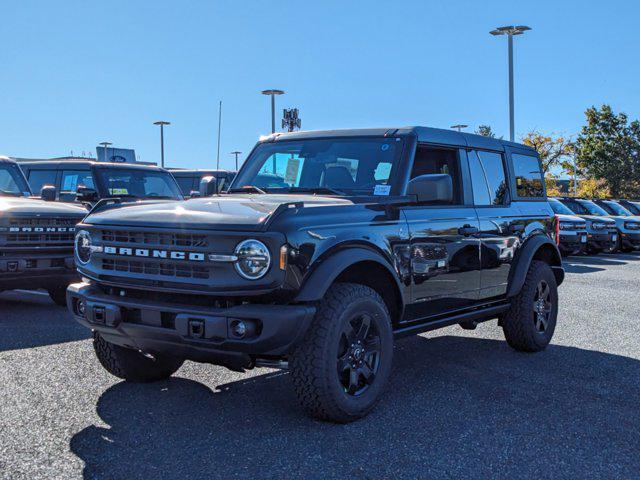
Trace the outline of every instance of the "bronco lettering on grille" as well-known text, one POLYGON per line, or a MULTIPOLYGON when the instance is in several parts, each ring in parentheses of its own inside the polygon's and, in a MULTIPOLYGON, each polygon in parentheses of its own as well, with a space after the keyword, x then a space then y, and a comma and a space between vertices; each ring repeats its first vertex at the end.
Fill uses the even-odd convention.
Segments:
POLYGON ((165 250, 147 249, 124 247, 105 246, 103 250, 105 254, 112 255, 131 256, 138 257, 153 258, 178 260, 199 261, 205 261, 205 254, 196 252, 173 251, 165 250))
POLYGON ((75 227, 9 227, 8 230, 11 233, 62 233, 73 232, 75 231, 75 227))

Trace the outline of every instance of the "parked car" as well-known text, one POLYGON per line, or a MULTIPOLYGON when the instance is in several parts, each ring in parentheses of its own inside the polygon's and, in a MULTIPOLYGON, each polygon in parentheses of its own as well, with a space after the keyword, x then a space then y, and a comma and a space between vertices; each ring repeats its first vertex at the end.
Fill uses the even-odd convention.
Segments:
POLYGON ((201 180, 205 177, 212 177, 216 179, 218 192, 225 191, 235 176, 236 172, 223 170, 174 169, 168 169, 175 178, 181 189, 183 195, 187 198, 201 195, 199 191, 201 180))
POLYGON ((564 197, 557 199, 570 209, 574 214, 587 221, 587 253, 596 254, 604 251, 610 253, 615 251, 617 246, 618 236, 615 220, 609 218, 609 214, 591 200, 571 197, 564 197))
POLYGON ((617 202, 612 200, 606 200, 598 199, 593 201, 608 213, 611 218, 615 220, 618 234, 616 249, 625 252, 629 252, 635 250, 640 249, 640 216, 633 216, 633 213, 617 202))
POLYGON ((565 205, 556 199, 550 197, 549 203, 556 214, 558 229, 558 244, 561 254, 565 256, 581 254, 586 252, 587 242, 587 222, 583 219, 577 216, 565 205))
MULTIPOLYGON (((31 198, 32 193, 24 176, 17 164, 5 157, 0 157, 0 291, 19 289, 46 289, 53 301, 60 305, 66 305, 66 289, 70 283, 79 279, 74 266, 73 245, 76 224, 80 222, 87 212, 80 206, 60 204, 40 199, 31 198)), ((51 189, 44 191, 45 198, 53 199, 55 192, 51 189)))
POLYGON ((547 201, 539 159, 534 149, 512 142, 453 131, 419 127, 402 128, 289 133, 269 136, 256 145, 226 194, 179 203, 128 206, 89 214, 78 230, 75 243, 78 268, 85 281, 68 287, 69 309, 78 322, 93 330, 95 353, 107 371, 130 382, 147 382, 168 378, 188 359, 216 364, 240 371, 258 366, 288 368, 300 403, 316 418, 347 423, 365 415, 377 404, 392 373, 393 339, 456 324, 472 330, 479 322, 498 318, 509 346, 528 353, 543 350, 552 338, 558 313, 558 286, 565 276, 555 238, 555 216, 547 201))
POLYGON ((157 200, 162 199, 181 200, 183 197, 179 187, 172 175, 166 170, 156 166, 73 160, 75 161, 43 161, 21 162, 20 166, 24 172, 33 191, 38 192, 45 186, 55 186, 57 191, 56 200, 63 202, 79 202, 94 206, 100 199, 113 198, 132 200, 157 200))

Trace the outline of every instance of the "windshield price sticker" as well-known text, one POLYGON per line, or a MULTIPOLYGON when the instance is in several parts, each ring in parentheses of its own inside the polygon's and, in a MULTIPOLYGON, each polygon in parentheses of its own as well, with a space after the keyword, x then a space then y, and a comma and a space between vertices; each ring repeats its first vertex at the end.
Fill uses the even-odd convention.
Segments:
POLYGON ((387 196, 390 194, 391 186, 389 185, 376 185, 374 189, 374 195, 379 196, 387 196))

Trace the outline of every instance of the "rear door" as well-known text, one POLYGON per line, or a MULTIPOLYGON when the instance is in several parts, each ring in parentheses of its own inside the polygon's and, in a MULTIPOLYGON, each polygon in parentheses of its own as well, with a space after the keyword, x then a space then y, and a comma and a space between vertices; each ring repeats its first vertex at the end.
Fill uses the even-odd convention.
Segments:
POLYGON ((502 152, 473 149, 468 151, 469 165, 472 181, 474 202, 480 226, 481 254, 480 252, 482 270, 481 278, 480 299, 486 299, 506 294, 510 270, 514 256, 524 229, 518 210, 511 207, 511 197, 504 156, 502 152))
POLYGON ((416 152, 411 178, 426 174, 445 173, 451 175, 454 187, 454 202, 446 205, 414 205, 402 208, 407 221, 410 237, 410 252, 412 304, 407 310, 407 316, 412 319, 424 318, 432 315, 470 306, 476 303, 480 286, 480 242, 477 236, 479 225, 476 213, 473 207, 464 205, 462 189, 460 150, 453 148, 444 148, 419 145, 416 152))

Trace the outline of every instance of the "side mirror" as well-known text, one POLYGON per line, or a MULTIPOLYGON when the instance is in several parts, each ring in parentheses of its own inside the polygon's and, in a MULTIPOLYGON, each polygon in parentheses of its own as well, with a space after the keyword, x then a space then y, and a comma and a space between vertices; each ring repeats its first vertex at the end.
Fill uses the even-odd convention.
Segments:
POLYGON ((189 193, 189 197, 192 198, 196 198, 201 196, 200 193, 201 192, 197 190, 193 190, 189 193))
POLYGON ((218 186, 217 179, 212 176, 206 176, 201 179, 199 187, 199 192, 200 196, 204 197, 208 197, 214 195, 218 193, 218 186))
POLYGON ((453 186, 451 176, 447 174, 425 174, 412 179, 408 184, 406 194, 409 195, 415 195, 419 203, 426 203, 449 204, 453 202, 453 186))
POLYGON ((42 187, 41 192, 41 199, 45 201, 55 201, 57 196, 57 191, 56 187, 50 185, 46 185, 42 187))
POLYGON ((98 193, 95 189, 86 187, 79 187, 76 193, 76 201, 83 203, 89 203, 97 201, 98 197, 98 193))

